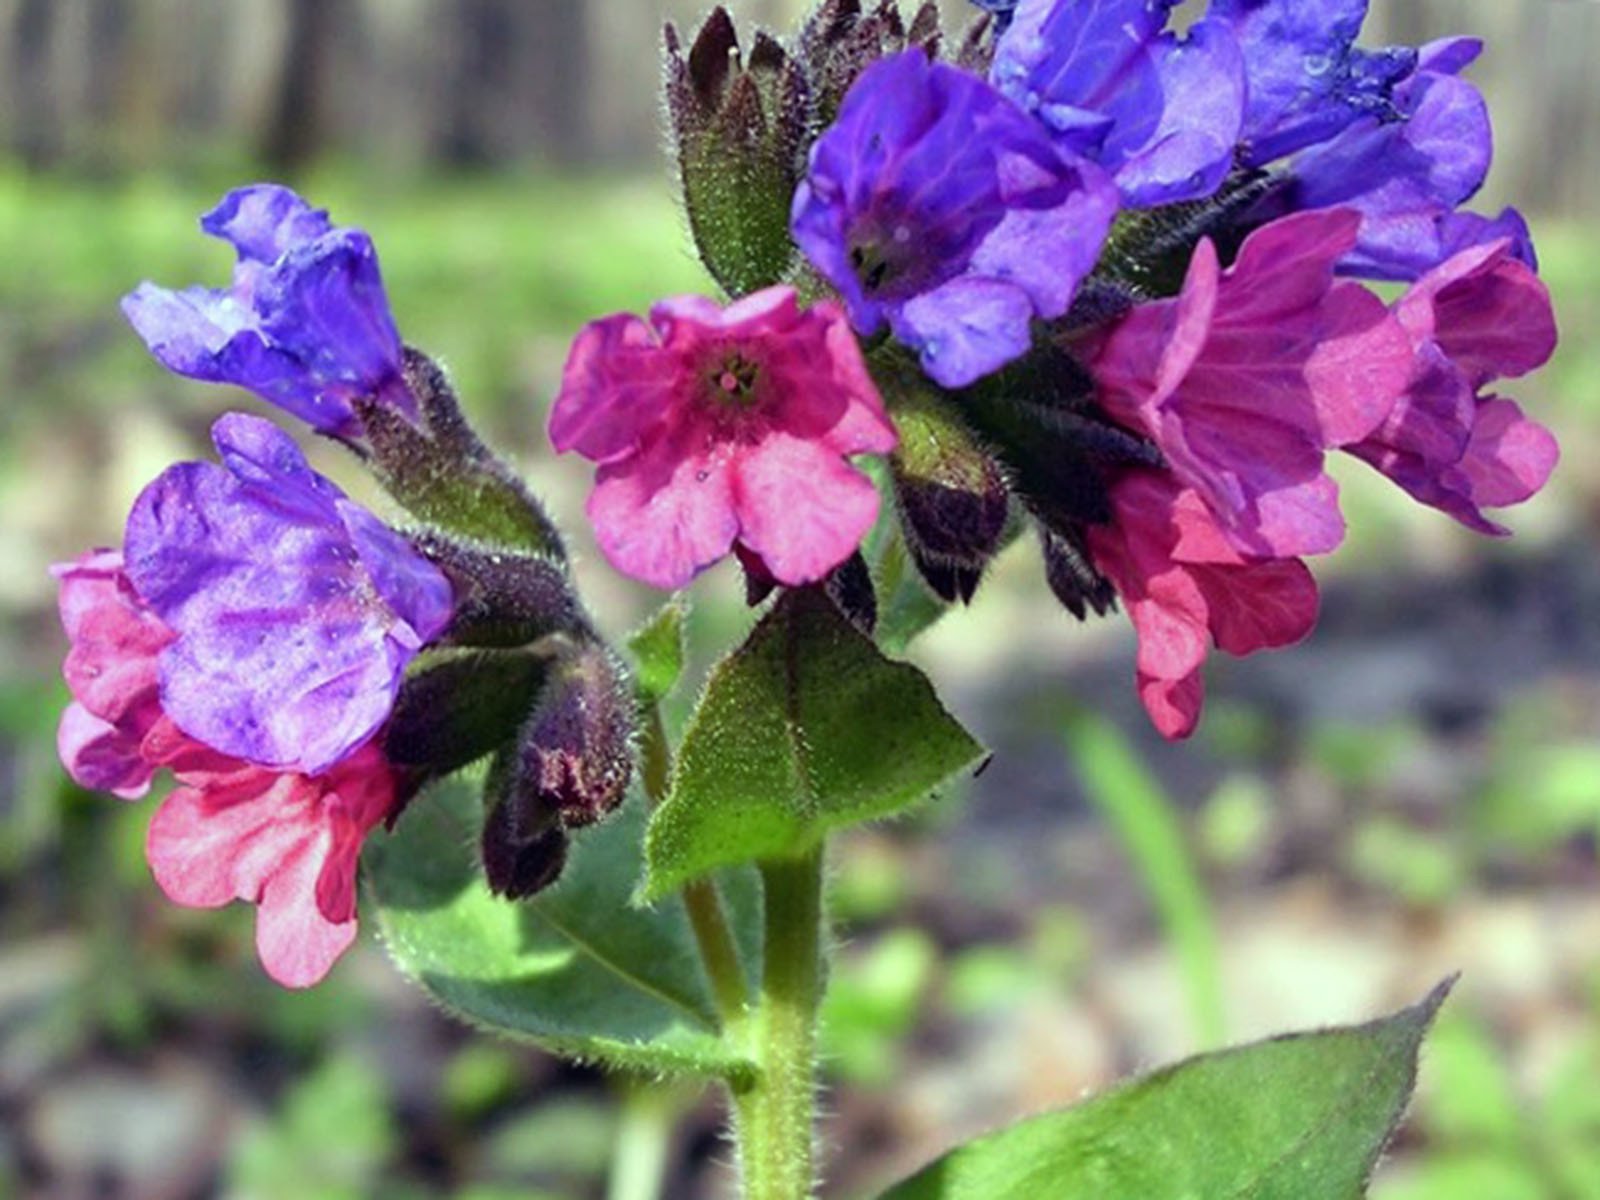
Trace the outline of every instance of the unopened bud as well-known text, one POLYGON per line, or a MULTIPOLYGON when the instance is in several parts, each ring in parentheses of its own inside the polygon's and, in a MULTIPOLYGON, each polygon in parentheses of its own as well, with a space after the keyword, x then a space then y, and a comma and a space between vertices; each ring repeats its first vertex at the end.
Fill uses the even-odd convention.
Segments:
POLYGON ((509 798, 533 812, 553 814, 563 828, 589 826, 607 815, 622 803, 631 776, 636 698, 625 668, 607 648, 591 641, 574 647, 557 663, 540 704, 521 733, 509 798))
POLYGON ((915 46, 936 58, 941 37, 937 5, 931 2, 921 4, 908 26, 896 0, 882 0, 869 12, 864 11, 860 0, 824 0, 801 30, 798 53, 810 81, 818 126, 831 125, 847 92, 859 76, 876 61, 915 46))
POLYGON ((970 602, 984 570, 1002 543, 1010 509, 1008 483, 996 459, 965 422, 956 406, 918 374, 890 369, 880 374, 899 435, 899 443, 890 460, 896 500, 908 551, 927 583, 946 602, 970 602))
POLYGON ((522 803, 514 788, 516 749, 510 748, 498 757, 490 773, 485 793, 488 810, 480 841, 486 879, 492 892, 510 899, 522 899, 543 890, 557 880, 565 864, 569 840, 554 814, 522 803))
POLYGON ((687 216, 700 256, 713 277, 734 297, 778 283, 787 274, 795 256, 788 229, 791 201, 804 168, 804 151, 811 118, 811 103, 805 73, 774 38, 758 33, 745 63, 731 17, 719 5, 700 28, 685 56, 676 27, 666 26, 666 94, 687 216))

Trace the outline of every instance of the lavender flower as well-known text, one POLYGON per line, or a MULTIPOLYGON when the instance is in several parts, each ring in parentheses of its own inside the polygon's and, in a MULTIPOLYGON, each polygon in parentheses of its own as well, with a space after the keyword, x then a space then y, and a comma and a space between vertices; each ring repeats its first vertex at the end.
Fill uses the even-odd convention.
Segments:
POLYGON ((325 211, 314 209, 287 187, 259 184, 230 192, 200 223, 204 232, 231 242, 239 253, 230 287, 221 290, 195 286, 176 292, 145 282, 123 300, 123 312, 157 359, 170 370, 187 377, 242 386, 308 423, 319 432, 351 441, 361 432, 350 401, 375 396, 414 416, 416 406, 401 377, 402 345, 390 313, 371 240, 363 231, 333 226, 325 211))
POLYGON ((839 291, 857 333, 871 336, 887 322, 897 339, 916 350, 928 375, 947 387, 963 387, 1022 355, 1030 345, 1031 321, 1065 314, 1081 279, 1093 268, 1117 206, 1117 189, 1103 169, 1055 145, 1045 128, 981 80, 912 49, 868 68, 845 99, 836 122, 814 145, 808 173, 796 194, 791 224, 793 235, 816 269, 839 291))
POLYGON ((1021 0, 1013 23, 999 42, 990 76, 997 89, 1040 118, 1068 150, 1089 156, 1114 173, 1125 205, 1138 208, 1206 197, 1216 191, 1231 170, 1245 112, 1245 63, 1227 22, 1211 19, 1198 22, 1185 40, 1165 29, 1170 10, 1179 0, 1021 0))
POLYGON ((404 540, 311 468, 292 440, 268 421, 230 413, 217 420, 212 432, 223 466, 193 461, 172 466, 143 491, 129 516, 124 547, 128 579, 152 612, 176 637, 160 653, 161 707, 185 733, 215 749, 251 763, 318 775, 366 743, 389 715, 406 665, 424 644, 441 633, 452 615, 452 588, 447 579, 404 540))
POLYGON ((1248 91, 1240 157, 1249 166, 1264 165, 1331 138, 1364 116, 1393 117, 1392 92, 1399 82, 1412 74, 1419 57, 1414 49, 1395 47, 1366 52, 1354 46, 1367 12, 1367 0, 1212 0, 1208 17, 1227 23, 1245 55, 1248 91))

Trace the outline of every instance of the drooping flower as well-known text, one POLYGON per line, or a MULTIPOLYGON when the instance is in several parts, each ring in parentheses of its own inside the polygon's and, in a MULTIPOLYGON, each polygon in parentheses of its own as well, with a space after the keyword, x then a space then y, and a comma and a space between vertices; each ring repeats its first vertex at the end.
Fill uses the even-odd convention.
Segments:
POLYGON ((593 322, 574 341, 551 417, 550 436, 558 451, 574 450, 601 465, 587 510, 602 550, 617 569, 660 588, 681 587, 738 543, 759 556, 775 579, 790 584, 814 583, 851 555, 876 518, 879 496, 869 480, 845 461, 847 455, 892 451, 896 438, 844 315, 831 303, 801 310, 791 288, 765 289, 724 309, 701 297, 679 297, 656 304, 647 321, 626 313, 593 322))
POLYGON ((158 360, 170 370, 190 378, 242 386, 308 423, 319 432, 353 441, 361 432, 350 402, 370 397, 414 416, 416 406, 402 378, 402 345, 389 310, 372 241, 363 230, 334 226, 325 211, 314 209, 287 187, 256 185, 231 191, 200 223, 204 232, 231 242, 239 254, 231 285, 223 290, 195 286, 176 292, 145 282, 123 300, 124 314, 158 360))
POLYGON ((1408 338, 1377 297, 1358 284, 1334 281, 1334 264, 1353 246, 1361 218, 1348 210, 1325 210, 1292 216, 1263 227, 1246 240, 1234 265, 1225 272, 1209 239, 1197 246, 1180 297, 1140 305, 1119 323, 1096 351, 1091 365, 1101 402, 1112 417, 1155 441, 1177 479, 1202 496, 1235 546, 1248 556, 1287 557, 1331 551, 1344 536, 1336 485, 1324 470, 1324 451, 1361 441, 1382 424, 1406 386, 1413 356, 1408 338))
POLYGON ((249 762, 318 776, 365 743, 388 717, 407 662, 450 623, 453 603, 451 582, 408 543, 310 467, 298 447, 281 430, 259 418, 230 413, 217 420, 212 433, 223 464, 181 463, 167 470, 141 493, 127 521, 125 548, 127 577, 145 606, 174 636, 160 652, 160 705, 184 732, 220 752, 249 762))
POLYGON ((1228 25, 1242 50, 1246 67, 1248 100, 1241 138, 1240 157, 1247 166, 1261 166, 1333 137, 1364 116, 1392 116, 1392 93, 1396 85, 1412 73, 1418 60, 1416 50, 1398 46, 1367 52, 1354 46, 1367 12, 1368 0, 1212 0, 1207 16, 1228 25))
POLYGON ((1024 109, 1037 115, 1068 150, 1094 159, 1114 174, 1125 205, 1140 208, 1205 197, 1215 192, 1232 168, 1245 110, 1245 60, 1226 21, 1200 20, 1184 38, 1165 28, 1175 0, 1024 0, 1016 6, 1014 21, 998 44, 990 75, 993 84, 1024 109))
POLYGON ((1526 417, 1514 402, 1483 391, 1494 380, 1525 375, 1550 359, 1558 336, 1547 288, 1517 257, 1510 241, 1466 249, 1424 277, 1395 304, 1395 315, 1411 339, 1416 357, 1410 385, 1400 404, 1373 434, 1348 448, 1423 503, 1436 507, 1479 532, 1501 536, 1508 531, 1485 517, 1481 509, 1521 503, 1543 488, 1560 453, 1550 431, 1526 417))
POLYGON ((1205 693, 1201 667, 1211 645, 1235 656, 1291 644, 1306 636, 1315 624, 1319 604, 1315 582, 1304 564, 1295 558, 1257 558, 1241 554, 1217 523, 1202 497, 1164 472, 1136 468, 1120 477, 1109 489, 1114 521, 1087 529, 1087 545, 1094 565, 1110 579, 1123 600, 1138 636, 1137 681, 1139 696, 1157 729, 1168 738, 1188 737, 1198 721, 1205 693))
POLYGON ((1290 181, 1277 202, 1294 210, 1340 206, 1360 211, 1363 221, 1356 246, 1339 265, 1342 273, 1382 279, 1414 279, 1447 257, 1445 221, 1482 186, 1492 159, 1492 137, 1487 107, 1479 90, 1458 74, 1481 53, 1482 43, 1472 38, 1450 38, 1422 47, 1415 71, 1394 88, 1392 113, 1365 115, 1331 140, 1306 150, 1288 165, 1290 181))
POLYGON ((63 764, 80 785, 134 798, 145 793, 156 770, 170 767, 180 786, 164 800, 150 827, 146 852, 154 875, 166 894, 179 904, 212 908, 238 898, 258 905, 258 955, 270 976, 288 987, 306 987, 322 978, 356 934, 355 880, 360 846, 367 833, 395 810, 395 778, 375 744, 365 744, 324 775, 314 777, 264 768, 224 755, 186 735, 162 709, 159 682, 161 653, 174 637, 135 590, 116 551, 97 551, 57 568, 62 620, 72 646, 63 670, 74 698, 61 720, 59 744, 63 764))
POLYGON ((815 142, 806 178, 796 193, 790 229, 812 264, 841 294, 856 331, 871 336, 887 323, 897 339, 917 351, 926 374, 947 387, 965 386, 1024 354, 1031 344, 1031 322, 1065 314, 1080 282, 1092 270, 1117 207, 1117 188, 1101 168, 1058 147, 1041 124, 980 79, 946 64, 930 62, 920 49, 874 63, 853 85, 834 125, 815 142))

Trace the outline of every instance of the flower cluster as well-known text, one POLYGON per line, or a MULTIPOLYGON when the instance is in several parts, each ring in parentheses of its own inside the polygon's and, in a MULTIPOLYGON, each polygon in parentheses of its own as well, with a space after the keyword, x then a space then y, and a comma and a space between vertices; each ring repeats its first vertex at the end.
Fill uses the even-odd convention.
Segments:
POLYGON ((1462 73, 1482 49, 1472 38, 1370 50, 1357 45, 1367 0, 1215 0, 1180 31, 1170 20, 1179 0, 977 0, 984 13, 963 42, 947 48, 926 10, 908 27, 893 5, 829 0, 802 33, 794 55, 760 34, 746 76, 784 79, 783 100, 746 128, 724 109, 728 163, 755 134, 803 146, 787 228, 802 265, 763 275, 750 227, 707 210, 698 197, 717 183, 717 139, 695 98, 723 94, 741 59, 731 19, 718 9, 684 58, 669 27, 670 100, 693 233, 715 275, 765 286, 721 315, 706 301, 667 301, 647 324, 626 316, 595 323, 578 338, 551 425, 554 440, 603 464, 589 511, 604 551, 619 568, 657 586, 678 586, 733 547, 756 578, 807 585, 851 560, 876 509, 868 488, 838 456, 885 452, 904 546, 943 600, 970 600, 1014 513, 1038 527, 1052 589, 1078 616, 1122 598, 1139 636, 1138 691, 1160 731, 1179 738, 1196 726, 1209 647, 1242 654, 1302 638, 1315 624, 1318 593, 1302 559, 1334 550, 1345 530, 1327 454, 1340 450, 1374 466, 1414 497, 1485 533, 1503 533, 1482 511, 1534 495, 1556 463, 1554 439, 1488 385, 1536 369, 1554 350, 1555 327, 1525 222, 1514 209, 1491 217, 1463 209, 1489 170, 1492 140, 1484 99, 1462 73), (1410 284, 1388 305, 1360 279, 1410 284), (820 297, 806 322, 786 284, 820 297), (841 310, 866 352, 837 329, 841 310))
POLYGON ((490 754, 543 766, 529 778, 514 775, 501 807, 538 832, 543 869, 531 872, 526 846, 504 844, 493 822, 486 824, 484 854, 492 887, 524 895, 558 874, 568 832, 614 809, 628 784, 633 709, 620 663, 598 648, 568 582, 560 544, 535 501, 467 428, 439 370, 399 341, 366 234, 336 227, 288 189, 263 185, 233 191, 201 224, 240 251, 231 289, 172 292, 145 283, 123 302, 130 321, 161 363, 182 374, 245 386, 323 434, 354 446, 418 525, 395 530, 314 469, 291 437, 263 418, 229 413, 213 426, 219 463, 183 462, 168 468, 136 498, 119 549, 96 550, 58 568, 61 615, 71 646, 64 670, 73 698, 59 729, 60 757, 77 783, 136 800, 163 769, 176 780, 150 825, 147 853, 156 880, 174 902, 210 908, 237 898, 258 905, 257 950, 267 973, 289 987, 317 982, 355 938, 358 857, 364 840, 428 781, 490 754))

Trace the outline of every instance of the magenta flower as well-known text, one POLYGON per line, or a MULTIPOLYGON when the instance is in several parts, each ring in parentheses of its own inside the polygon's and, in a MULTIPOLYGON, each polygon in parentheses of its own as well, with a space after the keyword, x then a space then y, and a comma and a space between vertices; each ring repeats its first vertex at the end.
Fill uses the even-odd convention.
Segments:
POLYGON ((146 854, 159 885, 174 902, 213 908, 238 898, 257 905, 258 956, 269 975, 284 986, 303 987, 319 981, 356 936, 356 864, 365 835, 395 810, 395 778, 375 744, 365 744, 327 773, 316 777, 259 767, 213 750, 183 733, 161 707, 158 656, 174 637, 134 589, 116 551, 96 551, 54 570, 60 582, 60 615, 72 646, 63 669, 74 700, 62 717, 58 742, 63 763, 78 784, 133 798, 145 793, 156 770, 170 767, 179 785, 158 809, 149 832, 146 854))
POLYGON ((574 342, 549 424, 556 450, 574 450, 600 465, 587 509, 603 553, 621 571, 660 588, 679 588, 738 544, 760 557, 775 580, 791 585, 817 581, 852 554, 877 517, 878 494, 868 479, 845 461, 847 455, 892 451, 897 439, 843 312, 830 303, 801 310, 792 289, 776 286, 722 308, 701 297, 678 297, 655 305, 648 322, 628 313, 590 323, 574 342))
POLYGON ((1297 558, 1255 558, 1240 553, 1199 495, 1163 472, 1138 468, 1122 476, 1110 489, 1114 521, 1088 527, 1087 542, 1094 565, 1109 578, 1121 595, 1138 636, 1137 685, 1141 701, 1161 734, 1172 739, 1187 737, 1198 723, 1204 693, 1201 668, 1211 645, 1235 656, 1294 643, 1309 634, 1319 611, 1316 585, 1308 569, 1297 558))
POLYGON ((141 600, 175 636, 159 657, 162 707, 190 736, 241 760, 318 775, 364 744, 389 716, 407 664, 424 645, 442 633, 454 612, 450 581, 405 540, 310 467, 295 442, 268 421, 232 413, 217 420, 212 433, 223 463, 183 462, 164 471, 137 499, 126 526, 126 574, 141 600))
POLYGON ((1423 503, 1436 507, 1479 532, 1501 536, 1508 531, 1485 517, 1481 508, 1519 504, 1544 487, 1560 452, 1549 430, 1525 417, 1515 402, 1482 391, 1493 380, 1527 374, 1548 360, 1556 346, 1557 332, 1548 290, 1529 267, 1517 259, 1514 242, 1504 240, 1460 252, 1421 279, 1393 307, 1415 350, 1414 372, 1407 393, 1389 417, 1371 436, 1348 448, 1423 503))
POLYGON ((1405 389, 1414 357, 1408 336, 1378 298, 1356 283, 1334 282, 1334 266, 1355 242, 1361 217, 1350 210, 1326 210, 1287 217, 1262 228, 1246 240, 1235 264, 1225 272, 1209 239, 1197 247, 1180 297, 1141 305, 1120 322, 1094 352, 1092 367, 1102 403, 1112 417, 1154 440, 1179 481, 1200 494, 1235 547, 1246 555, 1281 558, 1331 551, 1343 538, 1336 483, 1324 472, 1324 451, 1360 442, 1381 425, 1405 389))

